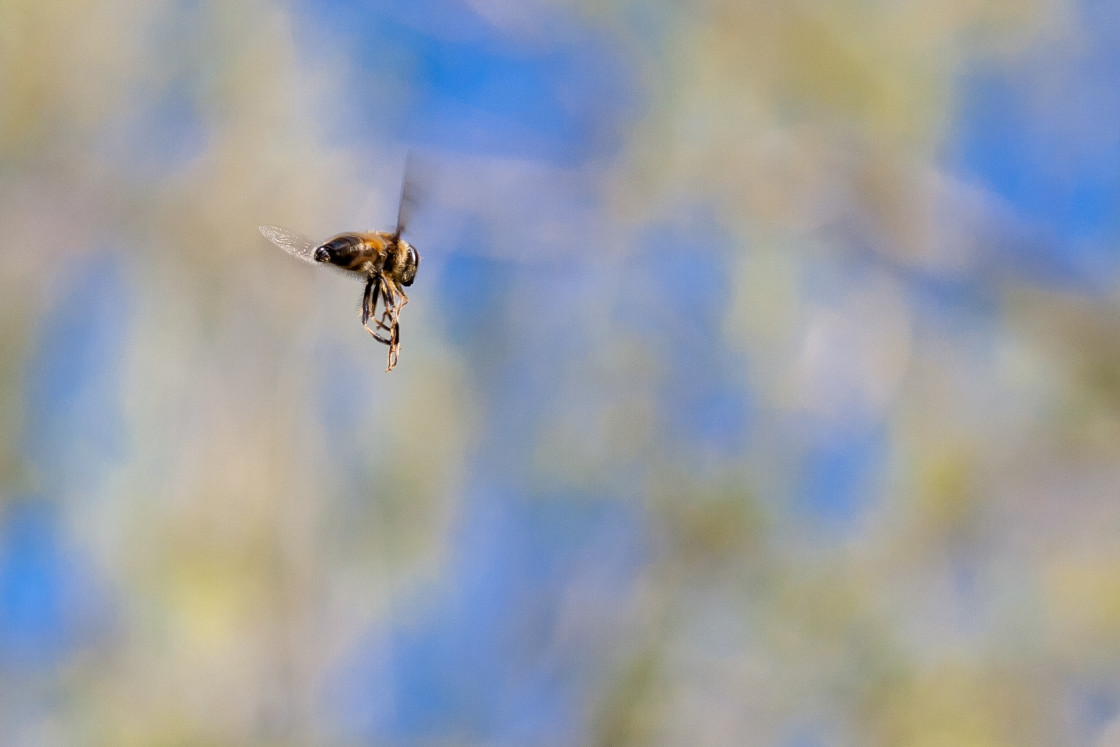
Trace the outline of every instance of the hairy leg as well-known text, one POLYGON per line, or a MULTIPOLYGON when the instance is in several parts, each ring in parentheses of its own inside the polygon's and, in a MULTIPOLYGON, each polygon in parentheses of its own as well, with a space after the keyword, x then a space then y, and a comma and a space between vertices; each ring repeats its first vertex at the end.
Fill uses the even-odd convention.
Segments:
MULTIPOLYGON (((375 312, 380 286, 379 279, 375 277, 369 279, 366 284, 361 305, 361 317, 363 326, 375 340, 391 346, 391 340, 384 338, 369 326, 368 322, 375 312)), ((391 328, 379 320, 375 320, 375 324, 380 328, 386 331, 391 331, 391 328)))
POLYGON ((396 364, 399 357, 400 344, 399 339, 399 315, 402 304, 398 303, 394 285, 390 281, 383 279, 384 286, 382 290, 382 294, 385 300, 385 309, 382 316, 382 321, 391 329, 388 357, 388 365, 386 371, 390 371, 396 364))

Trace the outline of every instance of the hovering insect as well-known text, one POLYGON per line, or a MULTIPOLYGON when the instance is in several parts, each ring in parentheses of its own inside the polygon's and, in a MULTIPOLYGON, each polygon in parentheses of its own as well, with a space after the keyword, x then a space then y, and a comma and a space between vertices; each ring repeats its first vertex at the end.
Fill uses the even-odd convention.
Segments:
POLYGON ((412 285, 420 262, 419 252, 401 237, 406 227, 413 202, 411 183, 407 169, 402 189, 395 231, 344 232, 318 244, 301 235, 279 227, 266 225, 259 227, 260 232, 273 243, 299 259, 312 263, 326 263, 366 279, 360 311, 362 324, 373 338, 389 347, 386 373, 397 365, 400 348, 399 319, 400 311, 409 300, 403 288, 412 285), (379 298, 382 303, 382 313, 378 319, 376 311, 379 298), (370 328, 371 319, 376 328, 370 328))

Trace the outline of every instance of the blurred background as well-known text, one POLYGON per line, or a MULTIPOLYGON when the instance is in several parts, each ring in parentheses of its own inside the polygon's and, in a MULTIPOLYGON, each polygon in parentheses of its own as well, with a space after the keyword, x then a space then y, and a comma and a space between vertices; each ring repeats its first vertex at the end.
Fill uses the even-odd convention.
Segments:
POLYGON ((700 0, 415 0, 411 3, 301 0, 0 0, 0 744, 977 745, 1120 744, 1120 14, 1110 0, 700 0), (294 261, 257 234, 265 222, 323 238, 342 231, 392 228, 408 151, 414 152, 421 198, 407 234, 424 258, 402 319, 402 355, 395 371, 358 323, 359 282, 294 261))

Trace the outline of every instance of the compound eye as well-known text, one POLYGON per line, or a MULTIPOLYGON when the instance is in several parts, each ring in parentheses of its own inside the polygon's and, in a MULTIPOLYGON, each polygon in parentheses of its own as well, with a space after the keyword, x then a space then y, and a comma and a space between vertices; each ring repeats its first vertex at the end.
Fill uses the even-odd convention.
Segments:
POLYGON ((402 285, 407 287, 412 285, 420 262, 420 257, 415 248, 409 245, 408 252, 408 257, 406 267, 402 275, 402 285))
POLYGON ((330 258, 329 248, 325 245, 317 248, 314 253, 314 259, 318 262, 328 262, 330 258))

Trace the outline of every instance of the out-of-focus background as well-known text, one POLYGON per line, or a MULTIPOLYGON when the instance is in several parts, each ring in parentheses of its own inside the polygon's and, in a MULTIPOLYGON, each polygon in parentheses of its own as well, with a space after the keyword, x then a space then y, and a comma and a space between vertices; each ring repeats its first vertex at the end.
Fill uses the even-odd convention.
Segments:
POLYGON ((0 29, 0 745, 108 744, 1103 745, 1120 741, 1120 14, 1112 0, 870 1, 414 0, 408 3, 239 0, 2 0, 0 29), (358 323, 359 282, 294 261, 256 233, 263 222, 318 236, 393 226, 406 153, 414 152, 420 198, 408 235, 424 257, 402 319, 403 354, 395 371, 358 323))

